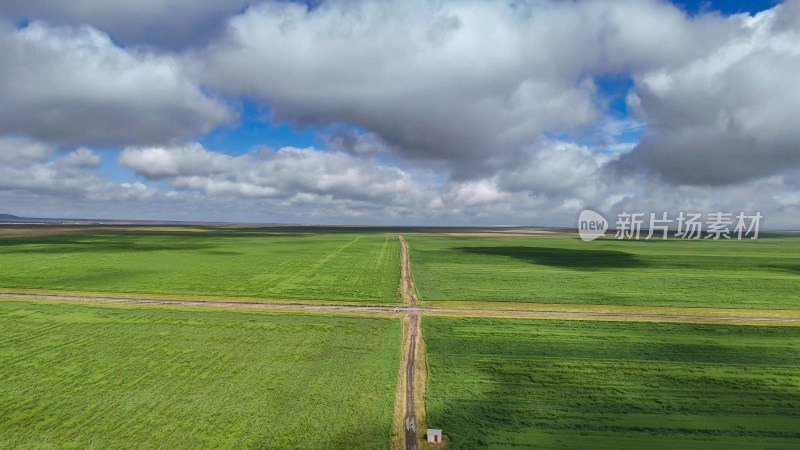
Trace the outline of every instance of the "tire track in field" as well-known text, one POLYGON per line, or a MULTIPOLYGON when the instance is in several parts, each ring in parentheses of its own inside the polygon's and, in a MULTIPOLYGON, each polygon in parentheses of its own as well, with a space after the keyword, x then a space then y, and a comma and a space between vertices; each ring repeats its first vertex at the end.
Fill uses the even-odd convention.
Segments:
POLYGON ((336 257, 346 248, 360 240, 364 236, 359 236, 333 251, 317 261, 314 265, 302 272, 306 274, 311 274, 313 273, 324 264, 336 257))

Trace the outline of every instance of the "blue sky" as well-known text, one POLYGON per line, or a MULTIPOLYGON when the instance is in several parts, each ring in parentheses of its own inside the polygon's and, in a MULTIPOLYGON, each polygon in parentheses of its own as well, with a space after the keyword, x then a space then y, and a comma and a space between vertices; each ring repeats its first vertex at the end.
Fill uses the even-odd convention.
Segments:
POLYGON ((309 223, 496 224, 567 225, 586 206, 610 214, 630 208, 645 211, 763 209, 776 226, 793 226, 800 202, 798 128, 785 119, 800 113, 799 58, 790 50, 800 44, 800 1, 551 2, 520 4, 419 1, 410 9, 403 2, 337 1, 302 3, 238 0, 182 1, 106 9, 100 0, 89 0, 81 7, 37 1, 0 6, 0 46, 7 49, 0 79, 0 212, 24 215, 156 219, 278 221, 309 223))
POLYGON ((779 2, 771 0, 760 1, 746 0, 718 0, 716 1, 675 1, 673 3, 683 8, 691 14, 695 14, 699 12, 712 11, 718 11, 723 14, 751 13, 752 14, 769 9, 779 2))

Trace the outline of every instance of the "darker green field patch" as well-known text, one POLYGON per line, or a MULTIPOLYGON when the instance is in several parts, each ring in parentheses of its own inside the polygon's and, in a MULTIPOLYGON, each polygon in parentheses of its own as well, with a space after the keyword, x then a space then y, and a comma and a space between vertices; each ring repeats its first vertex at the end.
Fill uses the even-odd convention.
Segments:
POLYGON ((800 438, 800 328, 778 327, 678 324, 427 317, 423 320, 428 370, 426 401, 429 427, 441 427, 453 440, 453 448, 526 446, 531 447, 590 448, 656 447, 717 448, 724 447, 793 448, 800 438))
POLYGON ((598 250, 587 250, 551 247, 513 246, 495 246, 491 247, 457 247, 453 250, 482 255, 502 256, 516 259, 538 265, 571 268, 585 270, 600 270, 606 268, 626 268, 643 267, 650 264, 646 261, 639 259, 634 254, 620 251, 598 250))

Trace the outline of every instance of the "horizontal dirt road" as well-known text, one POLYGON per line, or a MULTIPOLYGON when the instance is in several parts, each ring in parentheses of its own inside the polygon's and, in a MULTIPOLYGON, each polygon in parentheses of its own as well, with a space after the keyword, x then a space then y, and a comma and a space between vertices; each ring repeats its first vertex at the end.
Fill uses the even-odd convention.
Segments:
POLYGON ((773 322, 800 322, 800 318, 790 318, 747 316, 701 315, 641 313, 599 312, 532 310, 513 310, 426 307, 403 306, 330 305, 241 302, 174 300, 139 298, 119 298, 107 296, 101 297, 62 295, 54 295, 19 293, 0 293, 0 298, 7 298, 84 301, 118 303, 205 306, 221 306, 235 308, 264 308, 310 310, 374 311, 385 312, 417 313, 422 312, 468 313, 475 315, 485 314, 489 315, 538 316, 560 316, 585 318, 589 319, 600 317, 706 320, 773 322))

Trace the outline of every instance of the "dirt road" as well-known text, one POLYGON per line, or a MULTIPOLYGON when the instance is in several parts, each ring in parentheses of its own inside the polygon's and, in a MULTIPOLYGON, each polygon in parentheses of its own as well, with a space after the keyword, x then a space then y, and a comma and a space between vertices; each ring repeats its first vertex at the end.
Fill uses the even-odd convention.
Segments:
POLYGON ((410 338, 409 353, 406 368, 406 409, 404 422, 405 428, 405 441, 407 450, 417 450, 416 433, 416 424, 414 404, 414 385, 416 349, 417 330, 418 316, 416 312, 410 312, 410 338))
POLYGON ((700 320, 775 322, 800 322, 798 318, 763 317, 755 316, 690 315, 682 314, 657 314, 606 312, 560 311, 540 310, 515 310, 421 307, 387 306, 330 305, 241 302, 170 300, 139 298, 93 297, 85 296, 32 294, 21 293, 0 293, 0 298, 22 298, 48 300, 64 300, 119 303, 203 306, 221 306, 235 308, 264 308, 310 310, 376 311, 383 312, 397 312, 413 314, 420 312, 438 312, 469 313, 470 316, 506 314, 519 317, 524 315, 539 316, 557 316, 585 318, 601 317, 671 319, 700 320))
POLYGON ((408 246, 403 236, 399 234, 398 238, 401 245, 401 266, 402 290, 403 303, 407 306, 401 309, 410 316, 408 336, 411 342, 408 347, 408 354, 403 357, 407 361, 406 370, 406 409, 404 422, 405 430, 405 441, 407 450, 417 450, 415 407, 414 400, 415 362, 416 356, 416 345, 419 319, 418 315, 417 298, 410 271, 410 267, 408 246))
POLYGON ((402 235, 398 236, 401 246, 400 252, 401 262, 401 275, 404 285, 402 291, 404 304, 412 308, 416 308, 417 302, 416 292, 410 270, 410 265, 409 252, 407 243, 402 235))

